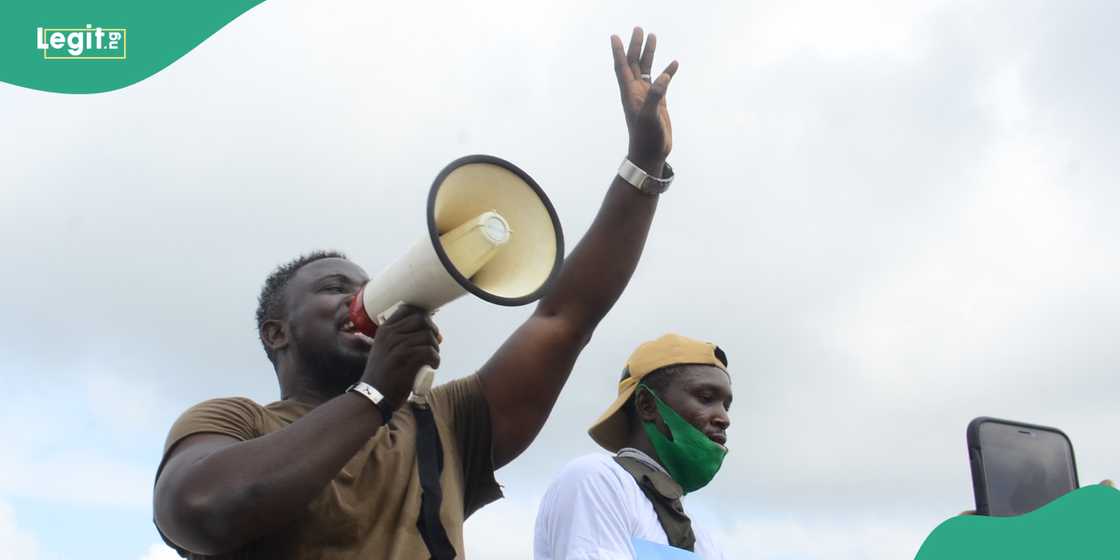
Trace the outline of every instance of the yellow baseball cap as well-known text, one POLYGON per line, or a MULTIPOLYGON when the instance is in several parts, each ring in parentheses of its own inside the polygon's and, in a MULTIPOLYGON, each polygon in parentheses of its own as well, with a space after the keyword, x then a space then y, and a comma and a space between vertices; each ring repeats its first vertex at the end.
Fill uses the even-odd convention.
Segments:
POLYGON ((589 434, 596 443, 610 451, 615 452, 625 445, 628 427, 624 408, 642 379, 654 371, 668 366, 690 364, 711 365, 727 371, 726 356, 715 344, 699 341, 675 334, 667 334, 657 339, 641 344, 629 357, 623 379, 619 382, 617 398, 592 426, 589 430, 589 434))

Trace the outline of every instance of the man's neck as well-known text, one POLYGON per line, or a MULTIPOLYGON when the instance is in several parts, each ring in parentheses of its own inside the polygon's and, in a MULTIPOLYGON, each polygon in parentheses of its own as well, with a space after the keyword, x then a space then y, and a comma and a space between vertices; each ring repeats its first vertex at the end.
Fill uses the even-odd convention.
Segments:
POLYGON ((281 400, 292 400, 310 405, 317 406, 344 393, 352 383, 345 380, 334 380, 329 376, 316 371, 310 365, 282 361, 277 370, 277 375, 281 390, 281 400))
POLYGON ((630 435, 626 443, 623 447, 629 447, 640 451, 661 465, 661 462, 657 454, 644 431, 640 428, 630 430, 630 435))

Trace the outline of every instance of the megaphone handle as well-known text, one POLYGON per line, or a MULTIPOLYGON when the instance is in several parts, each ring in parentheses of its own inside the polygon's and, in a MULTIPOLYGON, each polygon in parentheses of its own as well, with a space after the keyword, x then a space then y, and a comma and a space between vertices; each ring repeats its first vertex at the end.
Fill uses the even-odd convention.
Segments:
POLYGON ((411 400, 423 406, 427 406, 427 401, 434 380, 435 370, 429 366, 425 365, 419 369, 414 381, 411 400))
MULTIPOLYGON (((409 400, 423 407, 427 408, 427 399, 433 383, 435 374, 435 369, 425 365, 419 369, 415 378, 412 393, 409 400)), ((402 305, 406 305, 404 301, 399 301, 387 309, 377 315, 377 324, 382 324, 398 310, 402 305)), ((428 311, 429 316, 434 315, 438 309, 428 311)))
POLYGON ((399 301, 387 309, 378 314, 375 318, 376 324, 381 325, 399 309, 404 303, 403 301, 399 301))

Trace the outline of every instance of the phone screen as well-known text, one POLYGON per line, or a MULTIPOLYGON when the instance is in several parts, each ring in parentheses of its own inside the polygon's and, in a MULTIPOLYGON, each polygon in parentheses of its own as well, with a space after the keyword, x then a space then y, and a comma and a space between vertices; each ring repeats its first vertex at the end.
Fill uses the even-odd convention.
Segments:
POLYGON ((1009 516, 1027 513, 1047 504, 1078 487, 1070 442, 1061 434, 1050 431, 985 421, 979 428, 979 438, 987 488, 989 513, 994 516, 1009 516))

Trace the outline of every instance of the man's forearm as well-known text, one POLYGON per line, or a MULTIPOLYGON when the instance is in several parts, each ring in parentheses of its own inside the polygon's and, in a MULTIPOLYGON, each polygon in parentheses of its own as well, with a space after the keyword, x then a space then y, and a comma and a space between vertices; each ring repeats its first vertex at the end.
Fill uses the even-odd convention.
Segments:
MULTIPOLYGON (((640 259, 658 202, 658 196, 645 195, 616 175, 590 228, 566 260, 554 290, 543 299, 538 309, 539 314, 564 316, 588 335, 608 312, 626 287, 640 259)), ((633 161, 638 166, 652 175, 661 176, 663 161, 633 161)))
POLYGON ((519 328, 479 372, 487 400, 490 405, 494 434, 493 455, 496 468, 506 464, 526 448, 541 428, 568 377, 577 358, 598 324, 614 304, 630 280, 642 252, 658 201, 657 197, 643 194, 616 175, 610 186, 597 215, 590 228, 566 260, 553 290, 542 300, 532 318, 519 328))
POLYGON ((359 395, 348 393, 326 402, 284 429, 256 439, 225 445, 219 449, 189 448, 174 456, 165 468, 156 489, 156 517, 165 533, 176 543, 198 553, 213 554, 228 552, 258 537, 288 525, 361 448, 382 424, 380 414, 374 405, 359 395))

